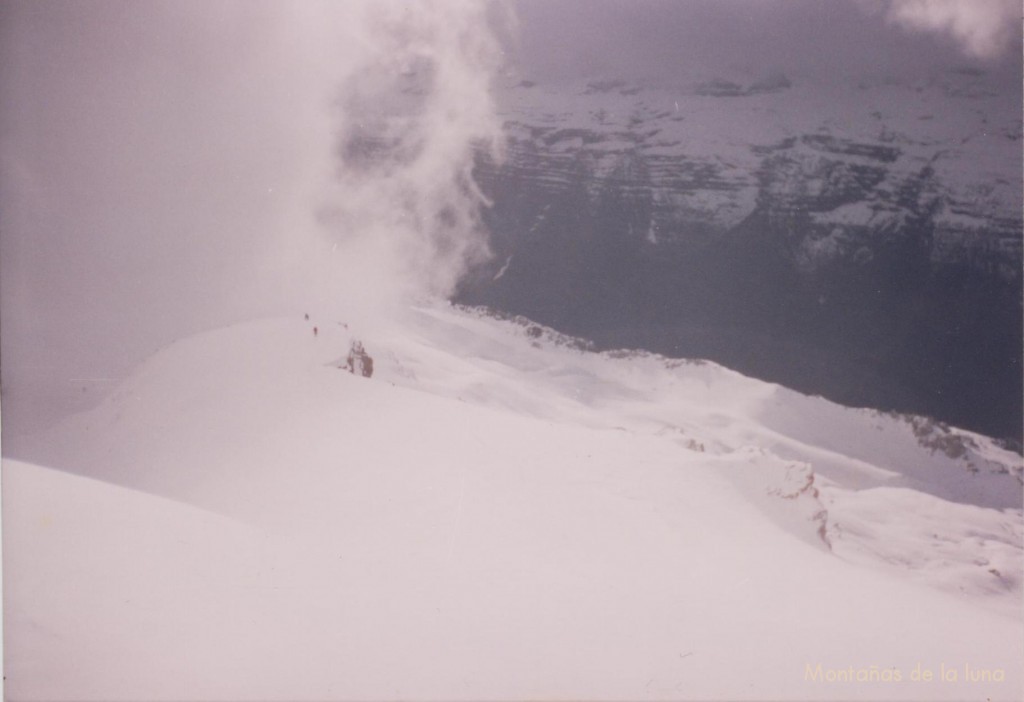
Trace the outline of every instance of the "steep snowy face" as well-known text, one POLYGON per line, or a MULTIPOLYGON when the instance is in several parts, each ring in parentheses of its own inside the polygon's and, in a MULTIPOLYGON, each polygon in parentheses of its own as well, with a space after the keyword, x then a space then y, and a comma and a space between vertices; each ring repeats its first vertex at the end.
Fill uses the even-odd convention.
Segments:
POLYGON ((496 254, 492 268, 464 287, 461 299, 505 309, 593 338, 604 346, 639 345, 672 355, 705 355, 747 372, 850 404, 923 412, 994 435, 1021 438, 1021 129, 1019 88, 1008 93, 981 71, 945 71, 913 85, 872 79, 818 86, 775 76, 696 79, 676 90, 654 89, 613 80, 557 85, 509 82, 501 96, 510 156, 499 168, 482 159, 478 177, 495 204, 487 215, 496 254))
POLYGON ((635 235, 652 243, 686 242, 727 232, 757 212, 764 213, 773 229, 788 224, 793 256, 803 250, 802 265, 808 273, 829 264, 833 258, 853 258, 861 246, 877 247, 880 233, 890 239, 915 235, 908 229, 926 224, 935 233, 927 252, 933 264, 968 262, 1005 278, 1020 278, 1014 260, 1021 252, 1020 138, 1019 92, 1008 94, 980 70, 945 71, 915 85, 871 79, 827 85, 793 84, 784 76, 707 81, 673 90, 649 89, 614 80, 552 86, 523 81, 505 86, 501 96, 514 159, 501 170, 481 169, 503 196, 503 184, 516 179, 536 180, 552 194, 582 187, 591 200, 618 198, 635 201, 638 207, 622 213, 635 235), (807 247, 838 229, 843 232, 836 250, 811 252, 807 247))
POLYGON ((962 679, 939 688, 939 698, 1015 699, 1020 692, 1022 559, 1021 460, 983 437, 918 419, 845 408, 737 374, 710 362, 677 360, 633 351, 604 352, 523 319, 498 320, 479 311, 440 306, 418 308, 367 333, 339 319, 279 319, 242 324, 180 341, 146 362, 98 408, 5 449, 43 466, 76 472, 105 483, 6 459, 4 467, 6 669, 8 694, 22 698, 251 699, 597 697, 661 699, 758 696, 812 699, 919 699, 924 688, 908 679, 915 666, 966 665, 988 670, 985 682, 962 679), (368 378, 348 366, 357 342, 374 370, 368 378), (838 672, 889 670, 886 680, 838 672))

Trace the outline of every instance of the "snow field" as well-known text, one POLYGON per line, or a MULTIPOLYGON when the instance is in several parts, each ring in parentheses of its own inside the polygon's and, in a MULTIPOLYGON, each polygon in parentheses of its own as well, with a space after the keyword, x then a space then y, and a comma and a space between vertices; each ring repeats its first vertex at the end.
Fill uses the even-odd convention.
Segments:
POLYGON ((982 504, 955 503, 940 496, 967 464, 921 448, 902 420, 842 408, 743 377, 712 364, 676 364, 648 355, 585 353, 559 344, 551 333, 442 306, 415 309, 363 339, 377 370, 370 380, 338 370, 354 334, 335 320, 251 322, 184 340, 153 357, 97 410, 76 417, 19 451, 36 463, 4 459, 7 693, 12 699, 669 698, 915 699, 1018 698, 1021 691, 1020 508, 988 504, 1015 483, 1012 457, 978 436, 969 460, 1011 463, 1007 471, 968 472, 982 504), (945 665, 962 669, 957 683, 911 682, 912 669, 945 665), (900 670, 902 681, 845 679, 838 671, 900 670), (966 681, 964 666, 991 671, 987 682, 966 681), (808 677, 820 665, 833 679, 808 677), (906 478, 913 460, 928 466, 906 478))

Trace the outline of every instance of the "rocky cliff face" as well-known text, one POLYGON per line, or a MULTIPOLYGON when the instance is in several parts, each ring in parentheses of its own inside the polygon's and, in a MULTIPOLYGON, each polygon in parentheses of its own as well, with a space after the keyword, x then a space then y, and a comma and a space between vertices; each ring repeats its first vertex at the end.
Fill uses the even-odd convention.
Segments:
POLYGON ((487 214, 496 256, 492 266, 464 287, 459 298, 522 314, 609 346, 641 346, 667 354, 707 356, 740 370, 850 404, 920 412, 999 436, 1021 436, 1021 96, 1000 93, 978 71, 943 72, 911 86, 883 80, 808 86, 779 75, 753 80, 716 78, 676 90, 649 89, 613 80, 552 87, 521 82, 504 87, 501 97, 509 143, 507 159, 500 165, 481 159, 477 178, 495 203, 487 214))

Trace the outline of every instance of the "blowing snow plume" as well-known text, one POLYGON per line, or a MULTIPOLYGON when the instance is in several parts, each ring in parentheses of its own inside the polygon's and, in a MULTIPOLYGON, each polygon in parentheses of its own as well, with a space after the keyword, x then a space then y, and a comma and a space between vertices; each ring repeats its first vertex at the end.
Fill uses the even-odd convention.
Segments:
POLYGON ((487 259, 490 253, 479 210, 489 203, 473 179, 474 156, 482 148, 498 159, 501 146, 501 132, 490 91, 490 81, 499 66, 502 50, 489 25, 493 18, 484 3, 467 0, 436 2, 427 1, 367 3, 358 11, 361 44, 342 81, 334 109, 337 122, 336 170, 328 203, 319 210, 319 221, 326 227, 338 266, 326 275, 343 275, 360 302, 377 306, 411 298, 448 296, 468 268, 487 259))

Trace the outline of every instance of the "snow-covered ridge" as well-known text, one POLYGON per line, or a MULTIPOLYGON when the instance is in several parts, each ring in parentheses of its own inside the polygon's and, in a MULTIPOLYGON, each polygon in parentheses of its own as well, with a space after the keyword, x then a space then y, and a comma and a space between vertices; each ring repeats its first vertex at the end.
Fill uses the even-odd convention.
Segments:
POLYGON ((182 340, 149 359, 100 406, 15 449, 20 459, 117 483, 126 490, 12 461, 5 462, 6 603, 8 692, 20 698, 103 698, 574 697, 663 698, 758 695, 809 698, 921 698, 921 687, 880 685, 816 686, 804 678, 805 663, 832 669, 876 665, 908 672, 920 661, 1000 669, 1003 682, 944 686, 939 697, 1013 699, 1020 690, 1022 549, 1021 460, 984 437, 949 429, 963 451, 921 444, 922 427, 900 418, 847 408, 748 378, 710 362, 684 361, 629 351, 599 353, 528 320, 498 320, 479 310, 438 305, 417 308, 369 330, 350 329, 343 319, 278 319, 247 323, 182 340), (356 338, 373 358, 373 377, 358 377, 338 367, 356 338))
MULTIPOLYGON (((774 384, 745 377, 712 362, 700 359, 676 359, 644 351, 625 349, 592 354, 588 343, 519 317, 510 317, 512 333, 526 336, 538 352, 574 352, 562 361, 574 365, 572 370, 559 371, 557 364, 541 376, 543 386, 535 391, 550 390, 549 377, 566 373, 571 379, 581 367, 591 369, 587 377, 604 381, 596 386, 606 391, 618 387, 626 377, 636 403, 615 402, 614 411, 599 413, 636 422, 647 420, 662 430, 672 418, 683 418, 696 411, 690 423, 708 437, 712 436, 735 450, 737 441, 720 438, 706 428, 719 422, 712 418, 742 397, 741 407, 752 412, 751 423, 763 425, 755 430, 759 446, 771 445, 773 449, 787 442, 840 452, 901 476, 897 482, 950 499, 996 507, 1020 507, 1024 498, 1024 459, 989 438, 922 417, 843 407, 819 397, 809 397, 774 384), (993 481, 982 478, 975 484, 961 479, 965 476, 987 474, 993 481), (752 398, 762 399, 754 406, 748 404, 752 398)), ((604 398, 604 393, 585 384, 558 384, 563 396, 576 397, 585 392, 604 398)), ((483 323, 492 324, 493 313, 483 308, 456 308, 483 323)), ((504 351, 504 344, 496 344, 487 351, 509 365, 517 365, 504 351)), ((530 378, 523 378, 519 386, 529 395, 530 378)))

